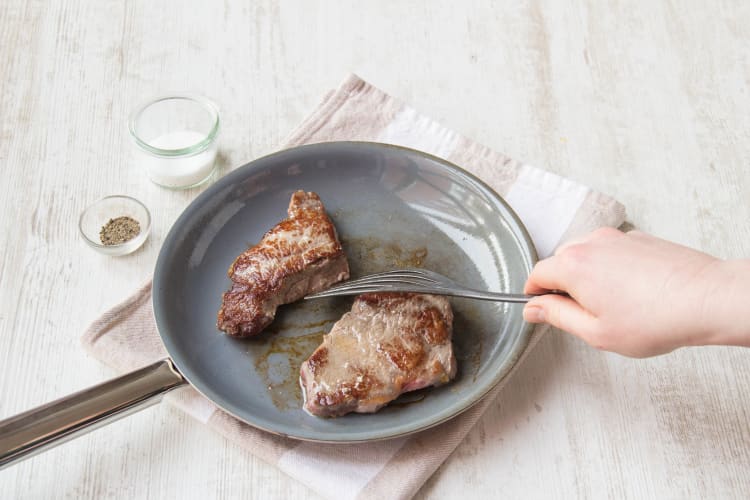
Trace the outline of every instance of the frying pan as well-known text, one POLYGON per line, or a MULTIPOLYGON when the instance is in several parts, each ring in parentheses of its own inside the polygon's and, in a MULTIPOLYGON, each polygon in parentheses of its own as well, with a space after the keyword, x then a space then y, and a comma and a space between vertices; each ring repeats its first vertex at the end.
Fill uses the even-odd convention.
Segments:
POLYGON ((159 401, 166 392, 189 384, 226 412, 251 425, 273 433, 297 439, 337 443, 364 442, 406 435, 444 422, 475 404, 510 371, 529 340, 531 326, 522 320, 520 305, 451 299, 455 317, 453 342, 460 369, 454 382, 398 400, 376 414, 353 414, 333 419, 320 419, 304 413, 297 379, 300 363, 311 353, 334 322, 350 308, 352 299, 341 297, 302 302, 281 307, 272 326, 253 339, 235 339, 217 332, 215 321, 222 294, 230 285, 225 272, 233 260, 283 217, 292 192, 298 189, 318 192, 337 227, 354 276, 395 268, 422 266, 476 288, 508 292, 520 291, 537 257, 524 226, 507 204, 483 182, 456 166, 425 153, 391 145, 360 142, 336 142, 297 147, 260 158, 228 174, 198 196, 178 218, 166 238, 156 264, 153 283, 153 306, 156 323, 169 358, 0 422, 0 467, 6 466, 91 429, 159 401))

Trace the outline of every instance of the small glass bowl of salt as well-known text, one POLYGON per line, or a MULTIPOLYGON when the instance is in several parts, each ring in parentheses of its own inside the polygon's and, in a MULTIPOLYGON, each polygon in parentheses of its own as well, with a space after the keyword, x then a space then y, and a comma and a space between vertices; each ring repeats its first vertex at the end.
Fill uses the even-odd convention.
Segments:
POLYGON ((206 98, 190 94, 175 94, 152 99, 136 109, 132 114, 129 121, 129 129, 135 144, 135 161, 144 169, 150 180, 161 186, 172 189, 185 189, 195 187, 209 180, 214 172, 217 152, 217 138, 219 130, 219 114, 216 106, 206 98))

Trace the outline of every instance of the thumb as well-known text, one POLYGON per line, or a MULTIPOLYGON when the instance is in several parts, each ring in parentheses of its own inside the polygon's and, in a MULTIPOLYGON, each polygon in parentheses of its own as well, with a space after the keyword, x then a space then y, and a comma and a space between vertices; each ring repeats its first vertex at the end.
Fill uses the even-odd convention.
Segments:
POLYGON ((546 323, 579 337, 588 342, 592 335, 597 318, 584 309, 571 298, 550 294, 535 297, 526 304, 523 311, 523 316, 526 321, 532 323, 546 323))

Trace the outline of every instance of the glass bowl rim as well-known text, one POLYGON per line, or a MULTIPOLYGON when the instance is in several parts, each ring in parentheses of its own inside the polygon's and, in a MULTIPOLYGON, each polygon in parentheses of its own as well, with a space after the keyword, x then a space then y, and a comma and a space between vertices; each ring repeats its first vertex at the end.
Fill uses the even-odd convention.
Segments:
POLYGON ((149 99, 134 109, 129 118, 128 123, 128 129, 136 144, 142 149, 150 153, 158 156, 167 157, 190 156, 201 152, 208 148, 215 139, 218 134, 220 126, 220 118, 218 108, 212 101, 200 95, 189 93, 172 93, 162 95, 149 99), (136 130, 136 123, 141 114, 149 107, 160 102, 179 99, 180 100, 191 101, 200 105, 215 119, 211 129, 206 136, 200 141, 192 145, 183 148, 175 149, 164 149, 152 146, 140 137, 136 130))

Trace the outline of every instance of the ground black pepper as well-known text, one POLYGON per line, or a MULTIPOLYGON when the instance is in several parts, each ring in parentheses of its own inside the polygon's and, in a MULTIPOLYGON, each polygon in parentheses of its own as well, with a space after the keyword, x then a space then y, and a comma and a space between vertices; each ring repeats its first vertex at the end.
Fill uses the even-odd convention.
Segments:
POLYGON ((110 220, 102 227, 99 235, 101 243, 106 246, 121 244, 126 242, 136 237, 140 232, 140 225, 138 221, 128 216, 122 216, 110 220))

